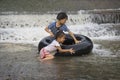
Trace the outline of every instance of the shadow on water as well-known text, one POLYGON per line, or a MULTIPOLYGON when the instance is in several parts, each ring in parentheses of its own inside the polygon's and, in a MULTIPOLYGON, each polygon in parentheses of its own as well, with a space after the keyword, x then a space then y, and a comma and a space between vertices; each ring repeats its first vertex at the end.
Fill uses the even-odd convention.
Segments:
POLYGON ((52 68, 50 69, 53 69, 52 72, 56 71, 54 72, 56 73, 51 75, 55 75, 55 79, 60 80, 108 80, 112 79, 119 80, 120 77, 119 76, 120 71, 119 68, 120 67, 119 62, 119 58, 113 58, 95 57, 91 56, 87 55, 89 56, 75 57, 62 57, 62 58, 60 57, 55 59, 50 62, 51 61, 45 62, 45 65, 50 66, 50 64, 52 68), (54 70, 53 68, 52 66, 54 66, 54 70))

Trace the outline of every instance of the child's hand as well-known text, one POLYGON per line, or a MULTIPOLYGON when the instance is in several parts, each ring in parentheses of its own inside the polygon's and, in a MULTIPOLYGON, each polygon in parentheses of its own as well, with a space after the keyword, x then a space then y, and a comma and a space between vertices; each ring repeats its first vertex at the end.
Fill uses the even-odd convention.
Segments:
POLYGON ((76 40, 75 43, 77 44, 81 42, 81 41, 76 40))
POLYGON ((52 33, 49 35, 52 37, 54 37, 54 34, 52 33))
POLYGON ((71 54, 75 53, 75 52, 72 47, 69 51, 71 54))

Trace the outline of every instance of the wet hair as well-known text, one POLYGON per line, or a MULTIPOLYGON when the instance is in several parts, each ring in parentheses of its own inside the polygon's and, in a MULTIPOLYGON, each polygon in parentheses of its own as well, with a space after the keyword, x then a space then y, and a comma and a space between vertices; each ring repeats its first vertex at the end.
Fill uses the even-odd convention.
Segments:
POLYGON ((60 12, 59 14, 58 12, 57 18, 58 20, 65 19, 65 18, 68 19, 68 17, 66 13, 64 12, 60 12))
POLYGON ((66 35, 65 34, 63 31, 58 31, 55 36, 55 40, 56 39, 60 38, 66 35))

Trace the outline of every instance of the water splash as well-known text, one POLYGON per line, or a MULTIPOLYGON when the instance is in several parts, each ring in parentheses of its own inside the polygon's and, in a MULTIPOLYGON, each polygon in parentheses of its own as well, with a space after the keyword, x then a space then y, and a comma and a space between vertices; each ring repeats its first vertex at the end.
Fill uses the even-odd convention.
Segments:
MULTIPOLYGON (((0 41, 3 42, 7 41, 20 42, 18 41, 27 42, 33 41, 39 42, 40 39, 47 35, 48 35, 44 30, 45 27, 52 22, 56 20, 56 14, 45 14, 41 15, 0 15, 0 41)), ((115 24, 114 23, 100 24, 92 22, 92 19, 90 14, 84 14, 80 13, 82 14, 70 14, 69 17, 68 22, 67 20, 66 26, 67 24, 69 29, 75 33, 80 34, 82 34, 92 38, 93 39, 107 39, 112 38, 120 40, 119 35, 120 37, 120 25, 119 23, 115 24)))
MULTIPOLYGON (((37 46, 39 41, 46 36, 50 35, 49 34, 45 32, 44 28, 49 24, 54 21, 56 21, 56 14, 47 14, 29 15, 26 14, 22 15, 0 15, 0 42, 7 42, 18 43, 22 43, 26 44, 27 43, 31 43, 37 46)), ((104 15, 106 15, 105 17, 102 15, 103 13, 99 14, 94 12, 93 10, 93 12, 85 13, 85 11, 80 12, 82 13, 74 14, 69 14, 69 18, 66 24, 71 31, 75 33, 85 35, 89 37, 93 40, 97 40, 120 41, 120 24, 119 20, 120 18, 117 16, 115 16, 119 13, 115 14, 116 13, 112 14, 111 11, 109 14, 111 14, 113 15, 112 16, 106 16, 108 15, 105 12, 104 15), (114 18, 113 20, 112 17, 113 16, 114 18), (113 22, 114 21, 116 22, 113 22)), ((93 52, 94 55, 107 56, 117 57, 115 56, 120 54, 117 54, 120 52, 119 50, 115 52, 116 54, 117 55, 113 55, 114 52, 113 52, 107 48, 100 48, 101 44, 102 43, 98 44, 94 43, 94 47, 93 52)), ((99 10, 98 12, 100 12, 99 10)))

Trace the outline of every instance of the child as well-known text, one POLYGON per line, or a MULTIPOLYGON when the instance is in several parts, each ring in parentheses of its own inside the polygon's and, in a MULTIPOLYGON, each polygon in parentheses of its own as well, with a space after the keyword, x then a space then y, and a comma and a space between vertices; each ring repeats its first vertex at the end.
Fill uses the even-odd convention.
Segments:
POLYGON ((43 60, 53 59, 55 57, 51 54, 50 53, 57 50, 64 53, 66 52, 70 52, 71 54, 75 52, 74 51, 71 47, 71 49, 63 49, 60 47, 60 43, 63 43, 65 39, 65 34, 61 31, 60 31, 56 33, 55 41, 54 39, 53 42, 47 46, 41 49, 40 54, 40 60, 44 61, 43 60))
POLYGON ((67 31, 73 39, 74 39, 75 43, 79 43, 80 41, 77 40, 74 35, 67 27, 65 24, 68 18, 67 14, 63 12, 59 12, 61 13, 58 13, 57 18, 57 22, 54 22, 45 28, 45 31, 49 33, 51 37, 54 37, 59 30, 65 31, 66 32, 67 31))

